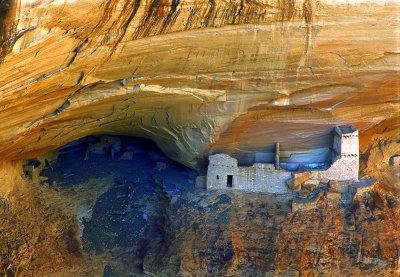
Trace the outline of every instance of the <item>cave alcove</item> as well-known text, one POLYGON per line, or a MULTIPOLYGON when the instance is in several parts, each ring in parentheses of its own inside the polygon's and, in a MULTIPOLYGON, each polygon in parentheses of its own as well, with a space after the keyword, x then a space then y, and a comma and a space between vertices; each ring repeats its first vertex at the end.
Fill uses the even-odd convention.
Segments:
MULTIPOLYGON (((24 164, 24 176, 31 181, 60 192, 67 191, 77 194, 82 194, 82 198, 93 199, 93 204, 77 208, 76 214, 82 229, 80 237, 83 251, 89 254, 100 255, 120 249, 128 249, 135 258, 135 265, 140 273, 142 267, 141 262, 147 255, 152 255, 152 249, 159 249, 160 256, 168 246, 168 240, 165 236, 165 229, 168 225, 168 217, 166 208, 173 197, 178 198, 183 194, 193 192, 195 188, 194 184, 197 172, 168 158, 157 146, 153 141, 144 138, 108 135, 92 135, 71 142, 57 149, 48 152, 34 159, 26 160, 24 164)), ((111 266, 107 266, 107 271, 113 270, 111 266)))

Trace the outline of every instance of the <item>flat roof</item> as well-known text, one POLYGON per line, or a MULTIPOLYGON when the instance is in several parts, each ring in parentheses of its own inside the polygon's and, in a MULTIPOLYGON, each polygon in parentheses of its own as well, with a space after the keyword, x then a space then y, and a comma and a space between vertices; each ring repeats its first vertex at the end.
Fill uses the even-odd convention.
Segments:
POLYGON ((350 126, 341 126, 339 127, 340 129, 343 134, 352 133, 356 131, 355 127, 352 125, 348 125, 350 126))
POLYGON ((348 125, 344 126, 338 126, 333 129, 340 135, 344 135, 353 133, 357 131, 357 129, 352 125, 348 125))

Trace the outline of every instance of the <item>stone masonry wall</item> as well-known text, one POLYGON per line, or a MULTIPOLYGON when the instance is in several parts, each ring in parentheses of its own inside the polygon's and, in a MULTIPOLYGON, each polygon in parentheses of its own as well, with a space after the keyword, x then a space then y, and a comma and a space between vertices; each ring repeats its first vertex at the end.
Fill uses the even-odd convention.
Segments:
POLYGON ((257 192, 282 193, 287 193, 287 188, 285 182, 293 177, 290 172, 283 170, 275 170, 275 166, 272 164, 265 164, 257 163, 250 167, 239 167, 238 182, 234 188, 257 192))
POLYGON ((356 135, 343 135, 341 143, 342 143, 341 156, 344 157, 348 155, 359 155, 359 147, 358 134, 356 135))
POLYGON ((355 131, 351 133, 341 135, 337 133, 334 133, 333 143, 333 147, 334 156, 332 165, 328 169, 324 170, 315 170, 311 172, 314 180, 319 180, 323 179, 343 181, 348 180, 358 180, 359 170, 359 146, 358 131, 354 129, 355 131))
POLYGON ((252 167, 237 167, 237 160, 225 154, 218 154, 216 155, 210 156, 210 162, 207 175, 207 189, 227 189, 228 175, 232 175, 233 182, 232 183, 232 189, 247 190, 257 192, 282 193, 287 193, 287 188, 285 182, 292 178, 291 173, 284 170, 275 170, 275 166, 272 164, 255 163, 252 167))
MULTIPOLYGON (((238 172, 237 160, 225 154, 218 154, 209 157, 209 165, 207 175, 207 189, 227 189, 227 175, 237 176, 238 172)), ((233 184, 237 184, 237 178, 233 177, 233 184)))
POLYGON ((322 179, 342 181, 349 180, 358 180, 359 168, 359 156, 347 156, 337 160, 326 170, 315 170, 311 171, 314 180, 322 180, 322 179))
MULTIPOLYGON (((291 172, 284 170, 276 170, 274 164, 262 163, 256 163, 250 167, 238 167, 238 161, 226 154, 217 154, 209 157, 209 164, 207 176, 207 189, 237 189, 257 192, 280 193, 287 193, 286 181, 292 178, 291 172)), ((359 168, 359 148, 358 131, 352 126, 334 127, 333 138, 333 153, 332 158, 333 162, 329 168, 325 170, 312 170, 311 173, 314 176, 311 178, 317 182, 322 179, 342 181, 353 180, 358 180, 359 168)))

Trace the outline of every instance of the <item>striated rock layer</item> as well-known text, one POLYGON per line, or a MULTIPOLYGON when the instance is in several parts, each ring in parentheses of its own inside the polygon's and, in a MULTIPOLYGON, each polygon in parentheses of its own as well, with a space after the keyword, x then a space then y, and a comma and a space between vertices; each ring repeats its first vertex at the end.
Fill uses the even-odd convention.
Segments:
MULTIPOLYGON (((8 0, 0 3, 0 152, 1 161, 33 157, 86 135, 103 133, 141 136, 153 139, 169 157, 194 168, 202 167, 209 152, 227 152, 245 163, 253 163, 257 152, 268 158, 274 142, 280 141, 283 161, 323 161, 329 156, 330 128, 335 125, 352 124, 360 131, 360 145, 362 153, 382 142, 395 154, 399 152, 399 83, 398 5, 396 1, 292 0, 242 1, 128 1, 120 0, 36 1, 8 0)), ((386 157, 372 162, 373 166, 388 162, 386 157)))

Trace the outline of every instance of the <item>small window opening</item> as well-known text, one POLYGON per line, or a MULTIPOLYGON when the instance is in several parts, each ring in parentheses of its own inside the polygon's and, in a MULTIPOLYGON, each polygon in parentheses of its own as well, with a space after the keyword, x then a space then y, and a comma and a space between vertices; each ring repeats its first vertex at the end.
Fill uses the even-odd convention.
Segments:
POLYGON ((233 176, 231 175, 227 175, 227 187, 230 187, 231 188, 233 184, 233 176))
POLYGON ((217 180, 219 180, 219 175, 216 176, 217 180))

